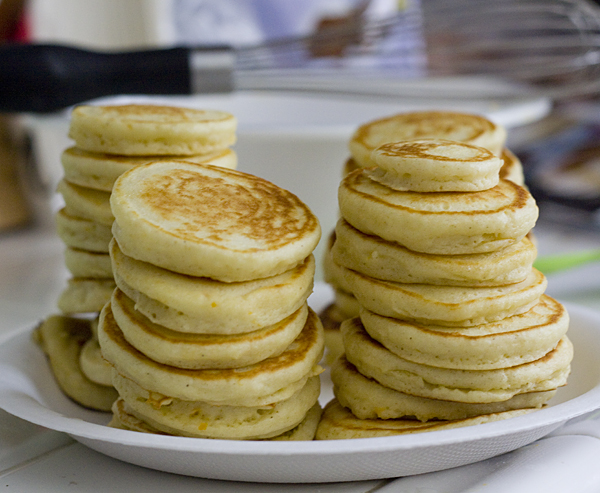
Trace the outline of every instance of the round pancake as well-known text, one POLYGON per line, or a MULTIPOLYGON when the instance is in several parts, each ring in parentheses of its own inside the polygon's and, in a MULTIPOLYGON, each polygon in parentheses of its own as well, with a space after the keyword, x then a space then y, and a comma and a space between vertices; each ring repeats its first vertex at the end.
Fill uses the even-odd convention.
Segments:
POLYGON ((108 278, 113 277, 111 261, 109 254, 90 251, 67 247, 64 254, 65 265, 73 277, 96 278, 108 278))
POLYGON ((180 273, 211 278, 227 282, 244 281, 277 275, 290 269, 302 262, 312 253, 320 238, 321 232, 318 220, 306 205, 294 195, 263 179, 233 170, 206 165, 180 162, 158 162, 137 167, 120 176, 115 184, 111 197, 111 205, 116 221, 113 227, 113 233, 125 255, 180 273))
POLYGON ((338 266, 347 283, 351 286, 351 291, 361 305, 371 311, 383 316, 416 321, 433 325, 469 327, 497 321, 515 315, 526 312, 537 303, 548 285, 545 276, 534 268, 525 280, 518 283, 503 286, 487 287, 467 287, 396 283, 389 281, 379 280, 346 268, 338 266))
POLYGON ((540 408, 556 394, 556 390, 518 394, 508 400, 488 403, 467 403, 425 398, 403 393, 381 385, 375 380, 366 377, 357 371, 356 367, 343 356, 333 364, 331 371, 331 377, 334 387, 334 394, 339 402, 356 416, 361 419, 393 419, 408 417, 424 421, 435 419, 450 420, 463 419, 488 414, 528 408, 540 408))
POLYGON ((108 253, 108 245, 112 238, 112 228, 87 219, 77 217, 67 214, 63 207, 55 216, 57 234, 62 241, 69 247, 95 252, 108 253))
POLYGON ((452 112, 432 111, 420 111, 399 114, 365 123, 356 129, 349 142, 349 147, 352 157, 360 167, 369 167, 374 165, 371 156, 372 151, 386 143, 420 139, 443 139, 462 142, 483 147, 496 154, 500 154, 506 139, 506 130, 502 127, 479 115, 452 112))
POLYGON ((112 380, 111 376, 112 368, 102 357, 100 348, 97 339, 93 338, 87 340, 81 349, 79 357, 79 362, 82 373, 91 381, 106 386, 112 386, 112 380))
POLYGON ((522 164, 518 157, 513 152, 506 148, 504 148, 501 155, 503 162, 503 166, 501 167, 499 175, 501 179, 506 179, 525 187, 525 179, 522 164))
POLYGON ((117 243, 113 240, 110 247, 116 284, 136 303, 136 309, 154 322, 180 332, 224 334, 236 334, 254 331, 276 323, 289 316, 301 307, 312 292, 315 267, 314 257, 310 254, 303 263, 281 274, 266 278, 242 282, 225 283, 207 278, 186 276, 128 257, 121 252, 117 243))
MULTIPOLYGON (((412 251, 395 242, 386 241, 377 236, 365 234, 353 227, 345 219, 340 219, 336 226, 336 240, 331 252, 333 262, 366 275, 378 279, 404 283, 416 283, 453 286, 499 286, 523 281, 530 273, 538 250, 527 237, 514 244, 502 249, 486 253, 466 255, 436 255, 412 251)), ((329 267, 330 277, 334 276, 335 268, 329 267)))
POLYGON ((342 217, 355 228, 366 234, 375 235, 389 241, 397 242, 413 251, 435 254, 449 255, 483 253, 507 247, 521 240, 535 225, 538 215, 538 209, 534 199, 526 189, 507 180, 502 180, 492 189, 476 192, 419 193, 393 190, 370 179, 368 169, 360 169, 346 176, 342 181, 338 190, 338 200, 342 217))
POLYGON ((107 279, 93 278, 70 278, 67 282, 67 286, 61 293, 57 302, 57 306, 61 312, 66 314, 85 313, 99 312, 106 303, 110 300, 112 293, 116 286, 112 278, 107 279))
POLYGON ((110 192, 102 191, 80 186, 66 181, 63 178, 58 185, 57 190, 63 197, 65 204, 65 212, 72 216, 79 217, 93 221, 106 226, 111 227, 114 220, 110 206, 110 192))
POLYGON ((487 149, 461 142, 439 139, 437 140, 415 140, 385 143, 374 150, 371 157, 376 166, 370 173, 371 178, 393 189, 420 192, 469 192, 486 190, 498 185, 499 173, 503 161, 487 149))
MULTIPOLYGON (((271 441, 302 441, 313 440, 322 414, 322 409, 318 401, 307 413, 305 417, 300 424, 288 431, 281 434, 264 440, 271 441)), ((112 408, 113 416, 109 426, 132 431, 166 435, 166 433, 160 431, 146 423, 129 412, 128 405, 120 398, 115 401, 112 408)))
POLYGON ((115 289, 111 301, 112 313, 125 338, 131 345, 154 361, 179 368, 202 369, 237 368, 254 364, 270 357, 278 355, 288 347, 304 327, 308 314, 308 307, 306 303, 294 313, 282 321, 270 326, 248 333, 232 335, 193 334, 176 332, 153 323, 134 308, 134 303, 121 290, 115 289))
POLYGON ((234 369, 223 369, 193 370, 176 368, 153 361, 128 343, 115 321, 109 303, 101 312, 98 330, 99 341, 104 358, 108 360, 120 374, 135 381, 140 386, 150 391, 168 396, 190 401, 201 400, 215 404, 253 406, 267 405, 287 398, 301 387, 309 377, 319 374, 322 370, 318 365, 323 353, 324 346, 322 325, 314 312, 310 311, 305 327, 295 341, 281 354, 246 367, 234 369))
POLYGON ((357 418, 347 409, 334 399, 325 406, 322 417, 316 432, 315 440, 355 439, 393 436, 451 429, 507 419, 523 415, 532 412, 532 409, 516 410, 484 415, 472 418, 447 421, 438 421, 422 422, 410 419, 374 419, 364 420, 357 418))
POLYGON ((489 370, 460 370, 435 367, 411 362, 397 356, 369 336, 359 319, 355 318, 343 322, 341 328, 346 357, 348 361, 354 365, 361 374, 374 379, 384 386, 415 396, 460 402, 477 403, 487 403, 507 400, 518 394, 551 390, 566 384, 573 355, 573 346, 566 336, 562 338, 556 348, 537 360, 512 367, 489 370))
POLYGON ((311 377, 302 388, 287 399, 265 406, 254 407, 215 405, 200 401, 186 401, 174 398, 157 399, 153 392, 147 391, 128 378, 123 377, 116 372, 113 375, 113 383, 126 405, 129 412, 154 428, 172 435, 206 438, 233 439, 262 439, 274 437, 292 429, 300 424, 317 401, 320 389, 319 376, 311 377))
POLYGON ((119 176, 130 169, 149 162, 168 160, 183 160, 198 163, 205 163, 226 168, 233 169, 237 168, 237 154, 231 149, 227 149, 208 154, 192 155, 183 157, 175 156, 128 156, 89 152, 74 146, 64 150, 61 156, 61 161, 64 173, 64 177, 68 182, 85 187, 108 192, 112 191, 114 183, 119 176))
POLYGON ((371 337, 395 354, 409 361, 426 365, 447 368, 474 370, 496 369, 510 367, 537 360, 553 349, 567 332, 569 325, 569 317, 565 308, 555 300, 544 294, 538 303, 525 313, 506 318, 496 322, 468 328, 453 328, 415 323, 378 315, 365 309, 361 311, 360 318, 365 329, 371 337))
POLYGON ((123 155, 191 155, 212 153, 226 148, 234 144, 237 121, 234 116, 226 112, 214 110, 203 110, 157 105, 133 105, 101 106, 83 105, 75 107, 72 112, 69 134, 79 148, 93 152, 123 155))
POLYGON ((84 407, 101 411, 109 411, 118 394, 112 386, 99 385, 85 376, 79 364, 81 348, 92 336, 89 320, 55 315, 47 318, 36 330, 36 334, 43 350, 48 357, 51 370, 61 390, 70 398, 84 407))

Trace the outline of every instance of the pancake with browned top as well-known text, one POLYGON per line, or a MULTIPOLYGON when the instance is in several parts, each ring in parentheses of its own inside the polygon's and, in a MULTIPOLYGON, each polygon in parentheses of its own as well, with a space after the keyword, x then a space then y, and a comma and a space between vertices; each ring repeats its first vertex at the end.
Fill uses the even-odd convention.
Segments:
POLYGON ((352 157, 360 167, 368 167, 373 166, 371 154, 376 148, 386 143, 420 139, 444 139, 462 142, 483 147, 496 154, 500 154, 506 139, 506 129, 479 115, 444 111, 418 111, 402 113, 368 122, 362 125, 355 131, 350 140, 349 146, 352 157))
POLYGON ((303 262, 312 252, 319 241, 321 232, 318 220, 306 205, 293 194, 263 179, 236 171, 207 165, 178 162, 157 162, 135 168, 120 176, 115 184, 111 197, 111 207, 116 220, 112 231, 124 254, 185 275, 208 277, 227 282, 251 280, 280 274, 303 262))
POLYGON ((225 149, 235 143, 237 122, 234 116, 224 111, 195 109, 170 106, 129 104, 106 106, 84 105, 78 106, 72 111, 69 135, 75 142, 78 148, 93 152, 123 155, 193 155, 210 153, 225 149))
POLYGON ((492 251, 507 247, 520 241, 535 225, 538 215, 538 209, 534 199, 526 189, 507 180, 502 180, 492 189, 476 192, 453 192, 423 193, 394 190, 371 179, 369 175, 369 169, 360 169, 346 176, 342 181, 338 190, 339 207, 342 215, 347 222, 364 233, 378 236, 386 240, 397 242, 411 250, 427 253, 447 255, 480 253, 492 251))

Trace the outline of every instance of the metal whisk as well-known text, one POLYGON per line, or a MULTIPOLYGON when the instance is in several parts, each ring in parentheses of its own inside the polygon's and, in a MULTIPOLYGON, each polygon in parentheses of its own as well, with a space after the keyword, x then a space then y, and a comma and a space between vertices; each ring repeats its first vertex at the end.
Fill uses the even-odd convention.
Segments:
MULTIPOLYGON (((306 37, 270 41, 259 46, 239 48, 221 47, 191 47, 112 53, 91 52, 67 47, 42 45, 0 47, 0 111, 50 111, 98 97, 120 94, 186 94, 238 90, 282 89, 410 96, 410 82, 423 97, 423 78, 443 82, 429 87, 432 96, 502 97, 497 84, 475 95, 467 80, 455 76, 483 76, 519 84, 519 90, 534 91, 559 98, 600 91, 600 8, 587 0, 420 0, 406 0, 407 8, 387 17, 371 18, 365 0, 357 9, 306 37)), ((516 88, 511 83, 506 90, 513 96, 516 88)))

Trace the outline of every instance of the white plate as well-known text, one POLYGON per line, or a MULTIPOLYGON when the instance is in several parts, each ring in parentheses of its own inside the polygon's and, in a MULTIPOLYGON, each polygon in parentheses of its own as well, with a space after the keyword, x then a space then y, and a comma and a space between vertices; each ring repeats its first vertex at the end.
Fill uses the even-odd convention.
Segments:
MULTIPOLYGON (((574 305, 567 305, 571 318, 570 336, 575 346, 575 358, 568 386, 561 389, 548 407, 534 413, 504 421, 457 429, 397 437, 334 441, 294 442, 253 442, 199 439, 151 435, 114 429, 105 426, 109 418, 106 414, 87 411, 73 403, 60 392, 49 372, 45 356, 31 340, 30 331, 16 333, 0 341, 0 408, 26 420, 70 435, 77 441, 111 457, 149 468, 185 475, 216 479, 261 482, 319 482, 350 481, 387 478, 424 473, 477 462, 521 447, 551 432, 567 420, 600 407, 600 367, 597 363, 597 356, 600 352, 600 313, 574 305)), ((322 305, 327 291, 320 285, 312 306, 322 305)), ((332 393, 329 383, 325 382, 324 400, 332 393)))

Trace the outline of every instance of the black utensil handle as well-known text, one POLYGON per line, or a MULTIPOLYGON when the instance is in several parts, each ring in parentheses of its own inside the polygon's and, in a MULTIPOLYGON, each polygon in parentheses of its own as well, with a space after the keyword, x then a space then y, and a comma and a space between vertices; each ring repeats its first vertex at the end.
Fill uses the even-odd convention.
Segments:
POLYGON ((58 45, 27 44, 23 45, 13 44, 0 46, 0 112, 51 112, 95 98, 120 94, 181 95, 192 93, 192 77, 190 71, 190 49, 182 47, 166 49, 119 52, 99 52, 58 45))

